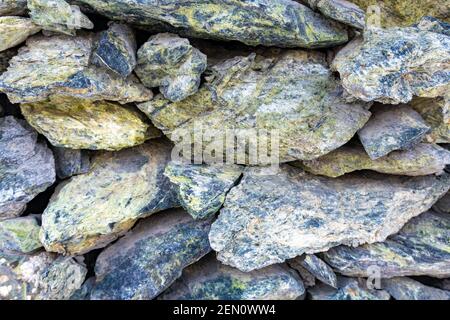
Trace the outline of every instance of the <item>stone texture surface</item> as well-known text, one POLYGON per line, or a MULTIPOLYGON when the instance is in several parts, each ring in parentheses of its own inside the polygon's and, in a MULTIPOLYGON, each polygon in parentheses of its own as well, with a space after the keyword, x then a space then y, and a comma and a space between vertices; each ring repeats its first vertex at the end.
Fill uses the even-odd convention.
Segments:
POLYGON ((105 69, 89 65, 89 61, 93 45, 93 38, 89 36, 72 37, 68 36, 56 36, 50 37, 36 36, 29 39, 26 46, 20 49, 18 55, 13 58, 7 71, 0 76, 0 91, 6 93, 11 103, 20 103, 35 102, 45 100, 50 96, 68 96, 93 100, 108 100, 126 103, 136 101, 140 102, 147 101, 152 98, 152 92, 139 83, 134 76, 124 79, 112 73, 108 73, 105 69))
POLYGON ((359 175, 351 174, 335 179, 311 175, 287 165, 282 165, 277 175, 261 175, 259 169, 250 169, 245 172, 240 184, 229 192, 219 216, 212 226, 210 236, 211 247, 218 252, 218 259, 224 263, 238 268, 243 271, 249 271, 289 259, 304 253, 322 252, 340 244, 355 246, 382 241, 399 230, 407 221, 428 209, 449 189, 450 175, 416 177, 392 176, 370 173, 359 175))
POLYGON ((447 291, 427 286, 419 282, 407 277, 396 277, 389 279, 382 279, 382 285, 383 289, 389 292, 391 296, 397 300, 450 300, 450 291, 447 291))
POLYGON ((26 10, 27 6, 27 0, 1 0, 0 3, 0 16, 12 16, 19 15, 23 14, 26 10))
POLYGON ((95 270, 97 282, 91 295, 91 299, 129 299, 138 300, 155 298, 180 277, 184 268, 197 261, 210 251, 208 236, 211 222, 207 220, 195 221, 183 210, 179 209, 160 213, 143 221, 127 235, 116 243, 103 251, 97 259, 95 270))
POLYGON ((41 28, 32 22, 32 20, 28 18, 13 16, 5 16, 0 18, 0 52, 16 46, 20 44, 26 40, 30 36, 39 32, 41 28))
POLYGON ((42 217, 41 241, 47 250, 67 254, 81 254, 97 248, 103 247, 116 239, 130 229, 138 219, 148 216, 155 212, 170 208, 178 205, 174 187, 163 174, 165 166, 169 160, 171 147, 163 141, 156 140, 134 148, 125 149, 118 152, 105 152, 93 157, 91 169, 88 173, 73 177, 68 181, 59 185, 42 217))
POLYGON ((0 220, 20 215, 25 209, 27 203, 54 183, 55 179, 55 168, 53 155, 51 151, 44 142, 38 141, 37 133, 24 121, 10 116, 0 119, 0 220))
POLYGON ((343 0, 307 0, 310 7, 320 12, 325 16, 351 26, 358 29, 364 29, 365 23, 365 12, 360 7, 353 3, 349 1, 343 0))
POLYGON ((78 150, 70 149, 66 148, 54 147, 53 152, 55 159, 55 166, 57 177, 60 179, 65 179, 75 175, 87 173, 90 168, 90 156, 88 151, 82 150, 78 150))
POLYGON ((337 288, 337 278, 331 267, 329 266, 322 260, 315 255, 309 254, 303 256, 292 259, 297 260, 298 264, 299 264, 308 271, 316 278, 322 282, 332 287, 337 288))
POLYGON ((201 76, 207 66, 207 57, 197 49, 191 46, 188 39, 182 38, 175 34, 167 33, 161 33, 151 37, 139 50, 137 54, 138 58, 137 65, 135 72, 143 84, 149 88, 158 87, 164 97, 174 102, 180 101, 197 92, 200 85, 201 76))
POLYGON ((401 231, 382 242, 364 245, 356 248, 341 246, 333 248, 324 254, 325 259, 337 272, 351 276, 367 276, 369 266, 379 267, 381 272, 380 277, 387 278, 402 276, 427 275, 441 278, 450 277, 450 252, 449 248, 450 240, 450 216, 446 214, 439 214, 429 211, 413 219, 404 226, 401 231))
POLYGON ((441 97, 436 99, 420 98, 415 98, 410 102, 410 106, 418 112, 432 129, 430 133, 426 136, 426 140, 430 142, 441 143, 450 143, 450 98, 445 98, 441 97))

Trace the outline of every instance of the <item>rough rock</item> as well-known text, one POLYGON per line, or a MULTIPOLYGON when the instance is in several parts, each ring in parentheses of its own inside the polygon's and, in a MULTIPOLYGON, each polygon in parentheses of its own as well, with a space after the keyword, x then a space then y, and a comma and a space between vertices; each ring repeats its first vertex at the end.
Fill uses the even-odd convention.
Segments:
POLYGON ((124 79, 102 68, 89 65, 90 56, 93 46, 93 38, 89 36, 72 37, 68 36, 55 36, 51 37, 37 36, 28 39, 26 47, 20 49, 18 55, 11 60, 9 69, 0 76, 0 90, 8 95, 9 100, 13 103, 20 103, 35 102, 45 100, 50 96, 69 96, 93 100, 109 100, 123 103, 147 101, 152 98, 152 92, 139 83, 134 76, 124 79))
POLYGON ((15 16, 5 16, 0 18, 0 52, 16 46, 20 44, 26 40, 30 36, 39 32, 41 28, 32 22, 32 20, 28 18, 19 17, 15 16))
POLYGON ((97 282, 91 295, 91 299, 138 300, 154 298, 161 293, 180 277, 184 268, 197 261, 210 251, 208 236, 211 222, 207 220, 195 221, 183 210, 179 209, 160 213, 141 222, 127 235, 101 253, 96 262, 95 270, 97 282))
POLYGON ((416 98, 411 101, 409 105, 420 114, 426 122, 432 129, 430 133, 426 136, 426 140, 430 142, 441 143, 450 143, 450 98, 446 99, 441 97, 436 99, 420 98, 416 98))
POLYGON ((42 216, 41 241, 47 250, 67 254, 81 254, 97 248, 103 247, 116 239, 130 229, 138 219, 148 216, 155 212, 174 207, 178 205, 175 189, 168 179, 163 175, 164 169, 169 160, 171 147, 163 141, 156 140, 134 148, 125 149, 118 152, 106 152, 96 155, 92 160, 91 169, 88 173, 73 177, 67 182, 59 185, 42 216))
POLYGON ((304 287, 307 288, 315 286, 316 282, 316 277, 300 264, 299 260, 294 258, 286 261, 288 266, 299 274, 302 280, 304 287))
POLYGON ((125 24, 111 23, 108 29, 100 33, 99 38, 96 43, 92 58, 93 63, 99 66, 105 67, 123 77, 129 76, 135 68, 137 61, 136 54, 137 48, 136 39, 132 28, 125 24))
POLYGON ((195 219, 202 219, 211 217, 220 209, 225 199, 226 194, 234 185, 242 174, 242 168, 236 165, 211 165, 179 164, 171 161, 166 168, 164 173, 170 180, 174 184, 178 186, 177 190, 179 202, 187 212, 195 219))
POLYGON ((450 216, 446 214, 440 214, 429 211, 413 219, 404 226, 399 233, 390 237, 384 242, 369 244, 354 248, 343 246, 333 248, 324 254, 325 259, 337 272, 351 276, 368 276, 368 267, 380 267, 380 277, 385 278, 404 276, 427 275, 440 278, 450 277, 450 216))
POLYGON ((34 23, 42 27, 44 30, 54 32, 70 35, 75 35, 77 29, 94 29, 94 24, 89 19, 89 18, 82 13, 77 5, 71 5, 63 0, 28 0, 27 5, 29 10, 29 14, 34 23))
POLYGON ((389 292, 391 296, 397 300, 450 300, 450 291, 447 291, 427 286, 419 282, 407 277, 397 277, 389 279, 382 279, 382 288, 389 292))
POLYGON ((55 165, 57 177, 60 179, 65 179, 75 175, 87 173, 90 168, 90 156, 88 151, 82 150, 77 150, 65 148, 55 147, 54 146, 53 151, 55 159, 55 165))
POLYGON ((0 119, 0 220, 20 215, 25 209, 27 203, 54 183, 55 179, 55 168, 53 155, 50 149, 42 142, 38 141, 37 133, 24 121, 8 116, 0 119))
POLYGON ((435 203, 433 207, 434 210, 440 213, 450 213, 450 192, 449 192, 446 194, 435 203))
POLYGON ((430 131, 430 127, 426 123, 420 114, 407 105, 397 106, 377 105, 371 108, 372 116, 362 129, 357 132, 360 140, 371 159, 377 159, 386 155, 395 150, 404 150, 410 148, 422 140, 426 134, 430 131))
POLYGON ((1 0, 0 3, 0 16, 12 16, 21 15, 26 11, 27 7, 27 0, 1 0))
POLYGON ((49 100, 21 105, 21 111, 28 123, 47 138, 53 146, 75 149, 108 150, 112 151, 134 146, 144 143, 147 139, 161 136, 159 130, 147 124, 145 115, 141 114, 138 109, 132 106, 123 106, 117 103, 102 101, 93 101, 75 98, 54 98, 49 100))
POLYGON ((420 143, 411 149, 403 151, 393 151, 388 155, 374 160, 370 159, 362 147, 354 145, 348 146, 344 146, 317 159, 293 163, 293 165, 298 166, 311 173, 332 177, 338 177, 347 173, 358 170, 371 170, 383 173, 414 176, 442 173, 447 163, 450 164, 450 152, 443 148, 437 145, 424 143, 420 143))
POLYGON ((347 32, 340 24, 325 18, 299 3, 289 0, 274 1, 270 0, 245 0, 241 1, 227 0, 205 0, 194 4, 190 1, 158 0, 120 0, 112 2, 107 2, 100 0, 81 0, 80 2, 88 5, 99 13, 113 19, 151 27, 157 27, 191 37, 221 40, 236 40, 249 45, 259 45, 283 47, 300 47, 313 48, 334 46, 347 41, 347 32))
POLYGON ((242 272, 236 269, 222 264, 215 259, 214 255, 210 255, 185 269, 182 276, 168 289, 158 298, 164 300, 294 300, 303 296, 305 292, 304 287, 300 278, 294 271, 289 269, 286 265, 275 265, 247 273, 242 272))
POLYGON ((180 101, 197 92, 200 85, 201 76, 207 66, 207 57, 197 49, 191 46, 188 39, 182 38, 175 34, 167 33, 161 33, 151 37, 137 52, 138 60, 135 72, 143 84, 149 88, 158 87, 164 97, 174 102, 180 101))
MULTIPOLYGON (((346 103, 342 94, 342 89, 325 64, 325 56, 318 52, 294 51, 290 50, 277 55, 268 51, 267 57, 260 55, 256 56, 252 54, 247 57, 238 57, 227 60, 213 68, 212 74, 196 94, 180 102, 172 103, 160 96, 151 101, 137 106, 150 117, 155 125, 175 141, 190 134, 201 136, 203 128, 208 129, 208 133, 215 133, 211 142, 203 141, 206 146, 225 140, 227 131, 237 136, 242 144, 243 137, 239 135, 250 132, 257 140, 249 139, 247 146, 251 149, 257 149, 256 143, 263 144, 268 135, 261 134, 268 131, 279 134, 279 157, 282 162, 298 159, 313 159, 334 150, 351 139, 357 130, 361 128, 370 116, 364 103, 346 103)), ((256 163, 264 164, 260 157, 256 163)))
POLYGON ((277 175, 265 175, 257 168, 248 169, 240 183, 230 191, 218 218, 211 227, 210 237, 211 247, 218 252, 218 260, 244 271, 250 271, 306 253, 322 252, 340 244, 355 246, 362 244, 383 241, 390 235, 397 232, 408 220, 430 208, 449 188, 450 175, 411 177, 384 175, 376 173, 350 174, 335 179, 311 175, 288 165, 281 165, 277 175))
POLYGON ((293 260, 304 268, 322 282, 337 289, 337 279, 335 274, 330 266, 329 266, 322 260, 316 256, 311 254, 306 255, 302 256, 290 260, 290 264, 293 260))
POLYGON ((351 26, 358 29, 364 29, 365 23, 365 12, 360 7, 353 3, 345 0, 308 0, 308 3, 312 9, 317 10, 325 16, 331 18, 340 22, 351 26))
POLYGON ((373 28, 364 32, 364 39, 357 37, 339 51, 332 63, 332 69, 338 71, 342 80, 343 87, 353 96, 364 101, 376 101, 388 104, 408 103, 415 96, 432 98, 445 95, 450 90, 450 78, 448 68, 450 61, 450 37, 440 33, 425 31, 417 27, 387 29, 373 28))

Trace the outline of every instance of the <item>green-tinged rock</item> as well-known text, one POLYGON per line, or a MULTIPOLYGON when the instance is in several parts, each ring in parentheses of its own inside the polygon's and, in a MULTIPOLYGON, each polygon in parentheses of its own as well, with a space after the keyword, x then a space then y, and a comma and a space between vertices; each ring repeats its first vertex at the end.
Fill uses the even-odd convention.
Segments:
POLYGON ((37 133, 23 120, 19 120, 11 116, 0 118, 0 220, 17 216, 21 214, 25 209, 27 203, 54 183, 55 179, 55 167, 53 155, 51 151, 44 142, 38 141, 37 133))
POLYGON ((402 150, 409 149, 416 144, 421 141, 430 130, 430 128, 419 114, 407 105, 397 106, 377 105, 371 108, 372 116, 362 129, 358 131, 359 138, 370 158, 374 160, 384 156, 395 150, 402 150))
POLYGON ((77 150, 65 148, 55 147, 54 146, 53 151, 55 159, 55 167, 57 176, 61 179, 65 179, 75 175, 87 173, 90 168, 90 156, 88 151, 82 150, 77 150))
POLYGON ((415 96, 433 98, 447 94, 450 89, 450 37, 444 34, 422 30, 418 27, 385 29, 373 28, 364 32, 364 39, 357 37, 338 52, 332 64, 332 69, 338 71, 342 80, 343 87, 353 96, 364 101, 376 101, 389 104, 407 103, 415 96))
POLYGON ((106 152, 98 154, 92 159, 91 170, 86 174, 75 176, 66 182, 59 185, 42 216, 42 226, 40 238, 47 251, 52 251, 67 254, 82 254, 97 248, 103 247, 128 231, 138 219, 148 216, 155 212, 174 207, 178 205, 175 188, 163 174, 165 166, 169 162, 171 147, 163 140, 156 140, 134 148, 125 149, 118 152, 106 152))
POLYGON ((0 0, 0 16, 11 16, 20 15, 24 14, 27 8, 27 0, 0 0))
POLYGON ((51 96, 70 96, 83 99, 96 100, 110 100, 125 103, 136 101, 140 102, 147 101, 152 98, 152 92, 139 83, 137 79, 133 76, 124 79, 102 68, 89 65, 90 58, 93 45, 93 38, 89 36, 72 37, 68 36, 56 36, 50 37, 36 36, 28 39, 26 46, 20 49, 18 55, 11 59, 9 69, 0 76, 0 91, 6 93, 11 103, 27 103, 45 100, 51 96))
POLYGON ((390 297, 389 293, 383 290, 369 289, 364 279, 359 279, 343 277, 338 277, 338 288, 336 289, 323 284, 319 284, 312 288, 308 288, 308 295, 313 300, 389 300, 390 297))
POLYGON ((305 289, 299 276, 285 265, 281 264, 272 266, 246 273, 222 264, 215 259, 214 255, 210 255, 185 269, 182 276, 168 289, 158 299, 167 300, 293 300, 301 298, 305 294, 305 289))
POLYGON ((426 136, 426 140, 430 142, 441 143, 450 143, 450 98, 445 98, 441 97, 436 99, 420 98, 416 98, 411 101, 409 105, 420 114, 426 122, 432 129, 430 133, 426 136))
POLYGON ((388 174, 395 174, 412 176, 416 176, 432 174, 440 174, 448 163, 450 165, 450 152, 440 146, 432 144, 420 143, 411 149, 403 151, 393 151, 388 155, 374 160, 370 159, 362 147, 358 146, 344 146, 326 155, 314 160, 291 163, 294 165, 302 168, 311 173, 332 177, 338 177, 350 172, 358 170, 371 170, 388 174))
POLYGON ((135 35, 133 29, 126 24, 110 23, 108 29, 100 33, 99 38, 96 43, 92 58, 92 62, 97 65, 104 67, 114 72, 123 77, 129 76, 135 68, 137 61, 136 55, 137 47, 135 35))
POLYGON ((450 192, 449 192, 446 194, 434 204, 433 209, 438 212, 441 213, 450 213, 450 192))
POLYGON ((27 4, 30 16, 34 23, 42 27, 44 30, 61 33, 69 35, 75 35, 77 29, 93 29, 94 25, 80 10, 78 6, 69 4, 63 0, 28 0, 27 4))
POLYGON ((28 257, 17 264, 10 264, 6 263, 0 259, 0 300, 67 300, 82 284, 87 273, 86 267, 70 257, 66 258, 45 252, 42 252, 35 255, 28 257))
POLYGON ((343 23, 351 26, 358 29, 364 29, 365 23, 365 11, 363 10, 357 5, 349 1, 343 0, 307 0, 307 1, 311 8, 320 12, 325 16, 343 23))
POLYGON ((171 285, 176 279, 180 277, 184 268, 197 261, 210 251, 208 236, 211 222, 207 220, 195 221, 183 210, 179 209, 160 213, 141 222, 131 232, 114 244, 105 249, 97 259, 95 269, 97 281, 90 299, 137 300, 153 299, 171 285))
POLYGON ((138 58, 138 62, 135 72, 143 84, 149 88, 158 87, 164 97, 174 102, 183 100, 197 92, 200 85, 201 76, 207 66, 207 57, 197 49, 191 46, 188 39, 180 38, 177 34, 162 33, 153 36, 140 48, 137 54, 138 58))
POLYGON ((413 219, 404 226, 401 231, 382 242, 369 244, 354 248, 343 246, 333 248, 324 254, 326 260, 337 272, 351 276, 370 276, 371 268, 378 267, 381 279, 401 276, 427 275, 441 278, 450 277, 450 216, 446 214, 440 214, 429 211, 413 219))
POLYGON ((450 187, 450 175, 411 177, 378 174, 373 172, 358 174, 349 174, 335 179, 312 175, 288 165, 281 165, 276 175, 268 175, 260 168, 248 168, 241 182, 227 194, 226 200, 217 220, 213 223, 209 237, 212 248, 218 252, 218 260, 244 271, 250 271, 306 253, 322 252, 340 244, 355 246, 362 244, 383 241, 390 235, 397 232, 408 220, 430 208, 450 187))
POLYGON ((181 204, 186 211, 195 219, 202 219, 211 217, 220 209, 225 199, 226 194, 234 185, 242 174, 242 168, 236 165, 202 165, 186 164, 171 162, 166 168, 164 173, 170 180, 173 184, 177 185, 178 197, 181 204))
POLYGON ((273 1, 269 0, 205 0, 193 2, 189 1, 167 0, 120 0, 116 1, 88 0, 81 0, 80 2, 88 5, 99 13, 113 19, 151 27, 157 27, 191 37, 221 40, 236 40, 252 46, 260 45, 284 47, 300 47, 313 48, 334 46, 346 42, 348 37, 345 28, 333 21, 329 20, 298 3, 290 0, 273 1))
MULTIPOLYGON (((348 142, 368 119, 370 115, 364 103, 346 103, 339 82, 332 75, 325 62, 325 55, 319 52, 290 50, 283 52, 269 51, 266 56, 252 54, 247 57, 235 57, 213 67, 212 74, 198 92, 182 101, 173 103, 159 96, 154 100, 137 106, 150 117, 155 125, 175 141, 193 135, 203 138, 203 146, 207 147, 225 141, 227 134, 236 135, 238 141, 236 149, 248 150, 241 144, 249 139, 247 146, 249 150, 256 150, 268 140, 267 136, 261 133, 278 134, 278 148, 272 147, 279 153, 279 160, 283 162, 298 159, 314 159, 333 150, 348 142), (245 136, 249 132, 252 140, 245 136)), ((260 153, 254 164, 264 164, 260 153)))
POLYGON ((123 106, 117 103, 102 101, 92 101, 83 99, 54 97, 49 100, 21 105, 21 110, 28 123, 47 138, 53 146, 75 149, 108 150, 112 151, 134 146, 141 144, 150 138, 161 137, 159 130, 147 124, 144 117, 135 106, 123 106))
POLYGON ((330 266, 329 266, 322 260, 316 256, 311 254, 307 254, 290 260, 290 264, 295 263, 300 265, 313 275, 314 277, 318 279, 322 282, 337 289, 337 279, 335 274, 330 266))
POLYGON ((32 22, 32 20, 28 18, 19 17, 15 16, 5 16, 0 18, 0 52, 16 46, 20 44, 26 40, 30 36, 34 34, 39 32, 41 28, 32 22))
POLYGON ((447 291, 427 286, 419 282, 407 277, 397 277, 389 279, 382 279, 382 288, 389 292, 391 296, 397 300, 450 300, 450 291, 447 291))

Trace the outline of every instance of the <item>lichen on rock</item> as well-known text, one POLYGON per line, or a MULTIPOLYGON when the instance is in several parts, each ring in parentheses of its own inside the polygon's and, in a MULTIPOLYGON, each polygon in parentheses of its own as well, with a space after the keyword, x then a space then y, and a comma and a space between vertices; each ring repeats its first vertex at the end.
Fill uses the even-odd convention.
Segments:
POLYGON ((20 44, 26 40, 30 36, 39 32, 41 29, 38 25, 34 24, 31 19, 22 17, 12 16, 5 16, 0 18, 0 52, 8 49, 20 44))

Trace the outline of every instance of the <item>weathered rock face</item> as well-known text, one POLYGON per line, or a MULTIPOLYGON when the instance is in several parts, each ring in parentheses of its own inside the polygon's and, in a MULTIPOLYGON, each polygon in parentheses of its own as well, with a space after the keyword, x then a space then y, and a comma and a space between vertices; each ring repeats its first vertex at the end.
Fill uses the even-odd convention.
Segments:
POLYGON ((186 213, 182 210, 174 210, 161 213, 143 221, 127 235, 101 253, 97 260, 95 268, 97 283, 91 295, 91 299, 131 299, 138 300, 155 298, 181 276, 183 268, 197 261, 210 251, 208 236, 211 222, 206 220, 200 221, 195 221, 186 213))
POLYGON ((410 107, 406 105, 398 106, 377 105, 371 108, 372 116, 362 129, 357 132, 360 140, 371 159, 377 159, 386 155, 395 150, 403 150, 408 149, 422 140, 426 134, 430 131, 430 128, 419 114, 410 107))
POLYGON ((15 119, 14 117, 9 116, 4 118, 0 118, 0 220, 20 215, 24 210, 28 202, 55 182, 55 168, 53 154, 43 142, 38 142, 37 138, 37 133, 23 121, 15 119))
POLYGON ((147 139, 161 136, 160 131, 145 122, 145 116, 141 114, 137 108, 104 101, 93 101, 75 98, 49 98, 51 100, 21 105, 21 110, 28 123, 47 138, 53 146, 77 149, 106 150, 112 151, 143 144, 147 139))
POLYGON ((356 246, 361 244, 382 241, 388 236, 396 232, 411 218, 430 208, 435 201, 449 190, 450 175, 414 177, 391 176, 372 173, 360 175, 352 174, 333 179, 311 175, 287 165, 282 165, 277 175, 258 175, 258 169, 248 169, 239 185, 230 191, 218 218, 212 226, 210 234, 211 247, 218 252, 218 259, 224 263, 238 268, 243 271, 249 271, 292 258, 301 254, 325 251, 340 244, 356 246))
POLYGON ((173 184, 177 185, 178 197, 181 204, 186 211, 195 219, 202 219, 212 217, 220 208, 225 200, 226 194, 235 184, 241 175, 242 171, 241 167, 234 165, 207 165, 179 164, 172 162, 165 168, 165 174, 173 184))
POLYGON ((14 103, 22 103, 42 101, 51 96, 67 96, 92 100, 110 100, 125 103, 136 101, 147 101, 152 98, 152 92, 137 82, 136 78, 131 76, 125 79, 108 72, 105 69, 88 65, 93 45, 93 38, 89 36, 74 37, 66 36, 56 36, 50 37, 36 36, 27 40, 27 45, 19 50, 19 54, 10 61, 10 66, 7 71, 0 76, 0 90, 8 95, 9 100, 14 103))
POLYGON ((426 122, 433 130, 426 136, 427 141, 431 142, 440 143, 450 143, 450 99, 448 98, 446 99, 441 97, 441 98, 432 99, 424 98, 415 98, 410 102, 410 106, 420 113, 423 118, 426 122))
MULTIPOLYGON (((227 128, 237 136, 249 129, 276 132, 279 137, 279 157, 281 161, 291 161, 295 159, 313 159, 329 152, 346 143, 368 119, 370 114, 362 103, 349 104, 344 101, 342 89, 325 65, 325 56, 318 52, 288 51, 280 54, 267 53, 267 57, 251 55, 227 60, 213 68, 213 73, 196 94, 178 103, 173 103, 160 97, 146 103, 140 104, 139 108, 149 116, 154 124, 175 141, 180 137, 195 135, 202 137, 203 128, 215 133, 212 137, 213 142, 204 142, 204 145, 212 145, 220 140, 225 141, 227 128)), ((257 149, 256 142, 262 143, 267 136, 252 132, 257 141, 249 140, 248 145, 250 149, 257 149)))
POLYGON ((395 174, 411 176, 417 176, 437 173, 441 173, 447 164, 450 164, 450 152, 440 146, 432 144, 420 143, 411 149, 403 151, 395 151, 386 156, 374 160, 370 159, 362 147, 358 146, 344 146, 326 155, 314 160, 298 162, 292 164, 298 166, 311 173, 332 177, 338 177, 347 173, 358 170, 371 170, 388 174, 395 174))
POLYGON ((331 268, 322 260, 314 255, 308 254, 303 256, 295 258, 289 261, 290 264, 299 264, 309 272, 316 278, 322 282, 337 289, 337 279, 335 274, 331 268))
POLYGON ((315 10, 317 10, 325 16, 351 26, 358 29, 363 29, 365 25, 365 11, 364 11, 354 3, 344 0, 307 0, 308 4, 315 10))
POLYGON ((0 52, 13 47, 20 44, 26 40, 30 36, 34 34, 39 32, 41 28, 32 22, 32 20, 28 18, 19 17, 15 16, 6 16, 4 17, 0 17, 0 52))
POLYGON ((27 0, 4 0, 0 1, 0 16, 11 16, 20 15, 24 13, 27 7, 27 0))
POLYGON ((291 270, 284 264, 270 266, 262 269, 246 273, 222 264, 212 255, 207 257, 185 269, 181 278, 176 281, 171 287, 164 292, 160 299, 165 300, 293 300, 302 297, 305 292, 301 279, 291 270))
POLYGON ((158 87, 165 98, 175 102, 180 101, 197 92, 200 84, 200 78, 207 66, 207 57, 197 49, 191 46, 188 39, 180 38, 177 34, 162 33, 151 37, 138 51, 138 63, 135 72, 143 84, 149 88, 158 87))
POLYGON ((44 30, 61 33, 69 35, 75 35, 77 29, 93 29, 94 25, 80 10, 78 6, 69 4, 63 0, 28 0, 27 4, 30 16, 35 24, 41 26, 44 30))
POLYGON ((72 258, 59 257, 55 255, 45 252, 41 252, 22 261, 17 266, 3 263, 0 263, 0 299, 11 300, 67 300, 81 286, 85 278, 87 271, 84 265, 80 264, 72 258))
POLYGON ((383 288, 390 293, 391 296, 397 300, 450 300, 450 292, 443 290, 427 286, 419 282, 407 277, 396 277, 389 279, 383 279, 382 284, 383 288))
POLYGON ((449 248, 450 240, 450 216, 446 214, 439 214, 429 211, 413 219, 404 226, 399 233, 382 242, 365 245, 355 248, 343 246, 333 248, 324 254, 326 260, 337 272, 351 276, 368 276, 368 267, 380 267, 380 277, 387 278, 402 276, 425 275, 442 278, 450 277, 450 252, 449 248))
POLYGON ((90 156, 88 151, 82 150, 75 150, 66 148, 54 147, 53 150, 55 162, 56 173, 59 179, 64 179, 75 175, 87 173, 90 168, 90 156))
POLYGON ((99 66, 105 67, 123 77, 126 77, 130 75, 135 67, 137 62, 136 54, 137 48, 136 39, 132 28, 125 24, 111 23, 109 26, 108 30, 101 32, 98 40, 95 45, 95 49, 93 53, 92 60, 93 63, 99 66))
POLYGON ((337 55, 332 64, 332 68, 339 72, 344 88, 353 96, 364 101, 376 101, 390 104, 407 103, 415 96, 432 98, 445 95, 449 91, 450 85, 448 70, 450 59, 450 37, 443 34, 422 30, 418 27, 388 29, 374 28, 364 32, 364 39, 356 38, 344 47, 337 55))
POLYGON ((245 0, 241 1, 227 0, 214 1, 206 0, 193 4, 188 1, 162 0, 127 1, 123 0, 111 2, 96 0, 80 0, 98 12, 116 20, 123 20, 133 23, 152 27, 157 26, 165 28, 187 36, 202 38, 222 40, 237 40, 249 45, 259 45, 285 47, 302 47, 311 48, 326 47, 340 44, 347 41, 347 34, 344 28, 337 23, 329 20, 298 3, 290 0, 273 1, 269 0, 245 0))
POLYGON ((171 147, 162 141, 158 140, 136 147, 112 153, 107 152, 97 155, 92 159, 91 170, 86 174, 73 177, 66 183, 59 185, 42 217, 41 241, 47 250, 67 254, 81 254, 96 248, 100 248, 113 241, 130 229, 139 218, 148 216, 155 212, 170 208, 178 205, 174 187, 163 174, 165 166, 169 160, 171 147))

